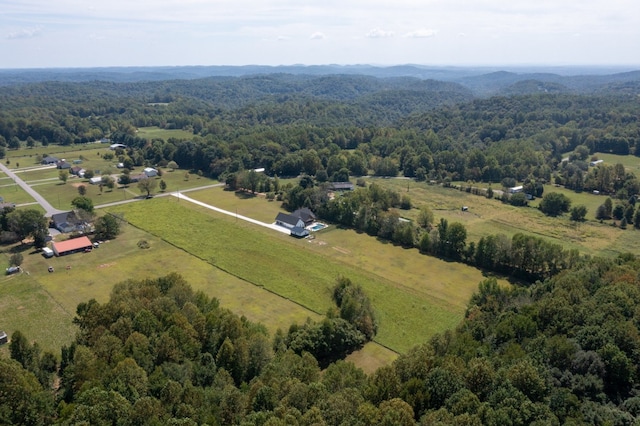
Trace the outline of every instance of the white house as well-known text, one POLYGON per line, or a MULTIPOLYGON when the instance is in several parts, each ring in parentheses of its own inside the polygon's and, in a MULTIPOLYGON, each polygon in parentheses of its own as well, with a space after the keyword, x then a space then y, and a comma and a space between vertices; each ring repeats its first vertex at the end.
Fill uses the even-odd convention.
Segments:
POLYGON ((127 147, 127 146, 123 144, 115 143, 116 144, 111 144, 110 147, 111 150, 115 150, 119 148, 124 149, 127 147))
POLYGON ((143 170, 144 174, 148 177, 154 177, 158 175, 158 171, 156 169, 149 167, 148 167, 143 170))
POLYGON ((102 182, 102 177, 98 176, 99 177, 93 177, 89 179, 89 183, 94 185, 99 184, 102 182))
POLYGON ((516 186, 508 189, 508 192, 512 194, 517 193, 523 192, 523 186, 516 186))
POLYGON ((592 161, 588 164, 593 167, 604 162, 604 160, 594 160, 596 161, 592 161))
POLYGON ((305 222, 299 217, 292 215, 280 212, 277 216, 275 221, 276 225, 282 226, 290 229, 297 228, 305 228, 305 222))

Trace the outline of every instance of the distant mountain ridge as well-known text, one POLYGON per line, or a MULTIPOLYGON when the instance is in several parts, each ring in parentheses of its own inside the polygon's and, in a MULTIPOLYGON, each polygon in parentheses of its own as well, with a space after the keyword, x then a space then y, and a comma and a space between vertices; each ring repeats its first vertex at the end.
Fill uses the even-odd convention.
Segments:
POLYGON ((191 80, 212 77, 243 77, 278 74, 315 76, 368 76, 382 79, 408 77, 423 80, 432 80, 461 84, 477 97, 500 95, 529 94, 538 90, 543 91, 551 89, 555 92, 596 93, 610 90, 625 93, 637 93, 640 85, 640 70, 618 67, 506 67, 502 69, 494 67, 439 67, 406 64, 393 66, 353 65, 308 65, 265 66, 257 65, 235 66, 182 66, 63 68, 40 69, 0 69, 0 86, 4 86, 51 81, 66 82, 83 82, 102 81, 122 83, 148 82, 170 80, 191 80))

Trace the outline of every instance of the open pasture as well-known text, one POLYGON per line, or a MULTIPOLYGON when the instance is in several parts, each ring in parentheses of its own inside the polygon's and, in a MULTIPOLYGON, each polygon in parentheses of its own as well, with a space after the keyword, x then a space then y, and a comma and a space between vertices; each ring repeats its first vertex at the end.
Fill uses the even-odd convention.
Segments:
MULTIPOLYGON (((9 334, 18 329, 22 331, 32 340, 40 342, 43 348, 57 351, 61 344, 68 344, 76 333, 72 321, 78 304, 93 298, 100 302, 107 302, 114 284, 130 279, 141 279, 165 275, 171 272, 181 273, 196 291, 201 291, 220 300, 221 305, 237 314, 246 316, 249 320, 263 323, 273 333, 279 328, 286 330, 293 322, 302 323, 308 317, 317 318, 316 314, 288 300, 227 273, 133 226, 124 225, 122 234, 116 239, 102 244, 91 252, 46 259, 31 249, 24 251, 23 273, 1 278, 0 295, 0 314, 3 329, 9 334), (142 240, 148 241, 150 248, 141 250, 137 243, 142 240), (55 268, 53 274, 47 271, 48 266, 55 268)), ((7 247, 4 258, 7 267, 9 255, 7 247)))
POLYGON ((640 176, 640 157, 632 155, 619 155, 606 153, 602 153, 596 152, 593 156, 604 161, 605 164, 613 165, 618 163, 623 164, 626 170, 640 176))
POLYGON ((166 140, 170 138, 183 139, 192 139, 194 135, 192 132, 180 129, 163 129, 156 126, 150 127, 144 127, 138 128, 136 136, 148 139, 162 139, 166 140))
POLYGON ((480 271, 460 265, 443 263, 438 270, 432 268, 432 258, 421 256, 414 250, 407 250, 389 245, 389 251, 380 255, 373 249, 382 244, 370 237, 354 233, 350 238, 361 238, 351 246, 356 253, 351 255, 348 248, 300 240, 246 223, 175 199, 156 199, 115 207, 112 211, 124 213, 126 220, 231 274, 293 301, 319 314, 324 314, 331 305, 331 290, 337 277, 345 276, 364 287, 375 306, 380 323, 380 329, 376 341, 400 352, 425 341, 434 334, 456 326, 461 319, 468 298, 483 278, 480 271), (367 269, 370 265, 356 263, 367 256, 372 256, 371 264, 384 265, 389 269, 373 271, 367 269), (403 259, 409 253, 417 256, 410 261, 403 259), (415 275, 413 282, 404 280, 411 274, 415 275), (467 275, 459 275, 459 269, 467 269, 467 275), (449 300, 450 294, 461 294, 454 300, 449 300), (395 273, 402 269, 407 271, 398 277, 395 273), (432 286, 449 289, 432 291, 432 286))
POLYGON ((544 193, 557 192, 564 194, 572 200, 572 205, 584 204, 588 210, 585 222, 577 223, 570 220, 568 214, 558 217, 548 217, 537 209, 540 198, 531 202, 529 207, 515 207, 496 200, 458 190, 425 183, 411 182, 407 193, 407 180, 389 179, 379 179, 375 181, 381 185, 409 195, 415 208, 409 211, 400 211, 401 215, 414 220, 417 216, 419 207, 425 205, 432 209, 436 224, 442 217, 451 222, 459 222, 465 225, 468 234, 467 242, 478 241, 481 237, 493 234, 503 234, 510 237, 517 233, 534 235, 556 244, 560 244, 567 249, 577 249, 586 254, 608 256, 615 255, 624 252, 640 253, 635 244, 631 243, 636 232, 632 229, 621 230, 606 223, 600 223, 594 218, 596 208, 605 201, 606 197, 585 192, 579 193, 551 185, 545 185, 544 193), (462 211, 461 206, 468 206, 468 211, 462 211))

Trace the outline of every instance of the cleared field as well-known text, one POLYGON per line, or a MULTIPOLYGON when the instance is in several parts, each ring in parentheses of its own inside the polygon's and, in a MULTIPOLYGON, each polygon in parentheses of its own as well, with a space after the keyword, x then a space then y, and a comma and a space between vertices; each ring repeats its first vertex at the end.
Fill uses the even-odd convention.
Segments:
POLYGON ((607 164, 613 165, 614 164, 619 163, 624 165, 626 170, 634 173, 638 176, 640 176, 640 158, 633 155, 625 155, 627 156, 613 154, 603 153, 596 153, 593 155, 602 160, 607 164))
POLYGON ((169 138, 184 139, 190 139, 194 136, 192 132, 179 129, 170 129, 168 130, 153 126, 154 127, 142 127, 137 130, 137 136, 140 137, 150 139, 161 138, 165 140, 169 138))
POLYGON ((20 164, 20 167, 31 166, 39 164, 36 160, 36 156, 53 155, 60 158, 74 159, 80 156, 89 157, 92 155, 91 151, 101 150, 106 153, 109 149, 109 144, 92 143, 77 145, 73 144, 64 146, 60 145, 37 146, 33 148, 24 147, 16 150, 7 150, 5 158, 10 160, 9 168, 17 168, 16 162, 20 164))
MULTIPOLYGON (((113 285, 124 280, 163 276, 171 272, 179 272, 194 288, 220 300, 222 306, 255 322, 263 322, 272 333, 279 328, 286 330, 294 322, 302 323, 309 317, 316 318, 316 314, 288 300, 224 272, 208 263, 132 226, 125 225, 123 233, 115 240, 103 243, 100 248, 90 252, 46 259, 36 252, 24 252, 23 274, 2 278, 0 308, 1 328, 9 333, 17 329, 27 334, 28 338, 40 342, 44 348, 57 351, 61 344, 70 342, 76 332, 71 322, 78 304, 93 298, 100 302, 107 302, 113 285), (137 244, 141 239, 150 243, 150 249, 140 249, 137 244), (59 308, 62 319, 47 315, 59 308), (59 331, 54 333, 49 330, 59 322, 59 331), (54 267, 55 273, 47 272, 48 265, 54 267), (30 312, 25 306, 32 307, 30 312)), ((9 254, 3 256, 7 265, 9 254)))
POLYGON ((412 219, 416 219, 420 205, 427 205, 433 210, 436 222, 443 218, 451 222, 460 222, 466 226, 468 234, 467 241, 478 241, 481 237, 493 234, 504 234, 510 237, 517 233, 523 233, 537 236, 570 249, 577 249, 584 253, 593 255, 614 256, 624 252, 640 253, 633 241, 633 236, 637 233, 633 229, 621 230, 606 223, 600 224, 594 217, 595 211, 599 205, 603 203, 606 197, 585 192, 577 193, 563 188, 550 185, 545 186, 545 193, 558 192, 567 195, 572 201, 572 205, 584 204, 588 209, 586 221, 582 223, 571 222, 568 215, 557 217, 547 217, 536 208, 541 199, 534 200, 529 207, 514 207, 495 200, 453 189, 424 183, 411 182, 408 193, 406 180, 388 179, 379 179, 375 181, 381 185, 409 195, 415 208, 409 211, 399 211, 402 215, 412 219), (461 206, 467 206, 469 211, 461 212, 461 206))
MULTIPOLYGON (((76 309, 70 310, 64 306, 51 294, 47 290, 34 275, 20 273, 12 276, 1 276, 0 281, 0 328, 10 336, 14 331, 19 330, 31 341, 37 341, 42 349, 58 354, 61 346, 70 343, 75 336, 76 328, 71 322, 76 309)), ((1 255, 3 260, 2 264, 8 266, 9 255, 1 255)), ((8 346, 1 346, 0 350, 8 356, 8 346)), ((31 257, 26 252, 25 258, 31 257)))
POLYGON ((451 264, 420 255, 415 251, 382 244, 370 237, 353 232, 351 237, 358 241, 346 245, 358 250, 357 255, 351 255, 348 248, 339 247, 318 241, 314 244, 255 226, 173 199, 156 199, 117 207, 112 210, 124 213, 126 220, 240 278, 294 301, 321 315, 332 305, 330 293, 337 276, 345 276, 364 287, 376 308, 380 322, 380 328, 376 341, 397 351, 402 352, 443 330, 456 326, 461 319, 467 299, 483 278, 480 271, 457 264, 451 264), (371 264, 358 265, 367 255, 372 257, 371 264), (367 269, 372 264, 379 265, 377 272, 367 269), (413 253, 416 257, 407 262, 404 257, 413 253), (452 294, 460 295, 453 301, 446 299, 452 294), (378 246, 388 248, 380 256, 378 246), (396 278, 396 272, 403 269, 405 273, 396 278), (466 275, 459 275, 459 269, 466 269, 466 275), (414 274, 414 282, 404 279, 414 274), (434 268, 434 262, 442 262, 438 268, 434 268))

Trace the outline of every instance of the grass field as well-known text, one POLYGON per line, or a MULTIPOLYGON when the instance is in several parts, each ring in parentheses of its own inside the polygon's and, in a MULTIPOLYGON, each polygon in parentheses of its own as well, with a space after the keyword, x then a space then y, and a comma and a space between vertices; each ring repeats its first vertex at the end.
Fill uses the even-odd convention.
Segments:
POLYGON ((640 255, 640 251, 635 243, 637 232, 630 227, 626 230, 621 230, 606 223, 600 223, 594 219, 595 210, 607 197, 584 192, 579 193, 551 185, 545 186, 545 193, 556 192, 564 194, 572 200, 572 205, 584 204, 588 209, 586 221, 581 223, 572 222, 566 214, 560 217, 547 217, 536 208, 541 199, 534 200, 529 207, 514 207, 495 200, 453 189, 425 183, 411 182, 407 193, 407 180, 381 179, 375 181, 384 186, 409 195, 415 208, 409 211, 399 211, 402 215, 412 219, 416 219, 420 205, 427 205, 433 210, 436 223, 443 217, 450 222, 460 222, 466 226, 468 234, 467 242, 478 241, 481 237, 493 234, 504 234, 510 237, 517 233, 523 233, 537 236, 557 244, 561 244, 567 249, 577 249, 584 253, 592 255, 615 256, 623 252, 630 252, 640 255), (461 205, 470 208, 465 212, 461 211, 461 205))
MULTIPOLYGON (((93 298, 101 302, 107 302, 114 284, 129 279, 138 279, 161 276, 171 272, 179 272, 194 288, 219 299, 222 305, 239 315, 243 315, 252 321, 264 323, 273 333, 277 328, 287 329, 292 322, 304 322, 308 316, 317 317, 314 313, 288 300, 224 272, 204 261, 132 226, 125 225, 123 233, 114 240, 103 244, 93 252, 46 259, 36 252, 24 252, 23 274, 2 278, 0 308, 1 328, 9 334, 18 329, 27 334, 28 338, 40 342, 44 348, 57 351, 61 344, 70 342, 76 332, 71 322, 78 304, 93 298), (136 245, 141 239, 150 242, 150 249, 141 249, 136 245), (59 322, 59 332, 52 333, 50 327, 59 322), (57 314, 54 322, 49 321, 48 312, 57 314), (47 272, 47 266, 54 266, 55 273, 47 272), (24 308, 31 305, 35 313, 24 308)), ((8 254, 4 254, 4 267, 8 266, 8 254)))
POLYGON ((627 156, 613 154, 603 153, 596 153, 593 155, 602 160, 607 164, 613 165, 614 164, 619 163, 624 165, 626 170, 640 176, 640 158, 633 155, 625 155, 627 156))
POLYGON ((285 235, 265 229, 173 199, 154 199, 147 202, 113 207, 113 211, 124 213, 125 219, 155 235, 161 236, 170 243, 240 278, 300 304, 321 315, 332 305, 330 293, 337 277, 344 276, 363 286, 371 298, 380 319, 380 328, 376 341, 397 351, 404 352, 415 344, 422 343, 435 333, 457 326, 469 297, 483 278, 480 272, 472 268, 419 255, 416 251, 383 244, 368 236, 335 229, 333 239, 344 242, 344 247, 329 243, 329 232, 311 243, 307 240, 295 240, 285 235), (198 231, 185 233, 185 229, 198 231))
POLYGON ((145 127, 139 128, 137 132, 137 136, 142 138, 151 139, 160 138, 166 140, 170 138, 183 139, 192 139, 194 135, 192 132, 179 129, 172 129, 168 130, 157 127, 145 127))

